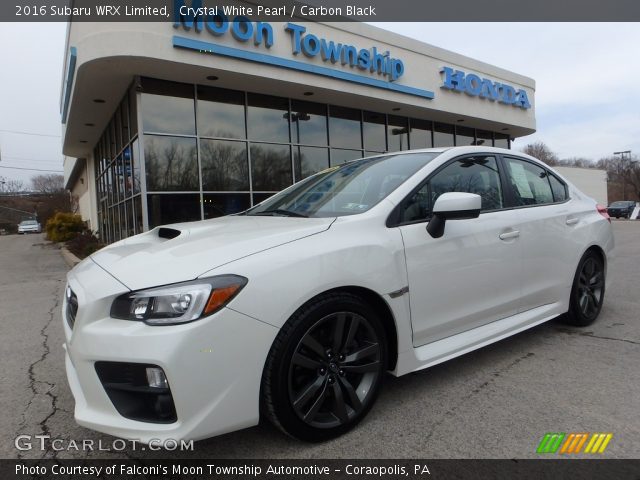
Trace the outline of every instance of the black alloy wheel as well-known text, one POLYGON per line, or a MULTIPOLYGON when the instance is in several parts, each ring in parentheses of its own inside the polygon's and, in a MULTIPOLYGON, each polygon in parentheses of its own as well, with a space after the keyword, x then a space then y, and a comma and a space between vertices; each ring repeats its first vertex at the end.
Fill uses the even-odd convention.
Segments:
POLYGON ((573 284, 571 294, 569 310, 566 317, 567 323, 576 326, 587 326, 594 322, 597 318, 601 310, 604 299, 605 287, 605 270, 603 261, 599 255, 592 251, 588 251, 582 258, 579 264, 573 284))
POLYGON ((345 293, 323 295, 299 310, 284 326, 275 341, 266 364, 263 380, 263 410, 276 425, 290 435, 306 441, 322 441, 341 435, 357 424, 366 414, 373 404, 380 387, 386 364, 386 342, 383 328, 377 314, 358 297, 345 293))

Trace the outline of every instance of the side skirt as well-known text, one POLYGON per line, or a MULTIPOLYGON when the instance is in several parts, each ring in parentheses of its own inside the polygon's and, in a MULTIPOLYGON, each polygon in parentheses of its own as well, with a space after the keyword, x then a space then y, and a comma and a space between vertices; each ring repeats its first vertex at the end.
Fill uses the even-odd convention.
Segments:
POLYGON ((397 376, 427 368, 457 357, 508 337, 550 320, 563 313, 563 307, 567 306, 558 302, 544 305, 486 325, 400 353, 396 368, 392 373, 397 376))

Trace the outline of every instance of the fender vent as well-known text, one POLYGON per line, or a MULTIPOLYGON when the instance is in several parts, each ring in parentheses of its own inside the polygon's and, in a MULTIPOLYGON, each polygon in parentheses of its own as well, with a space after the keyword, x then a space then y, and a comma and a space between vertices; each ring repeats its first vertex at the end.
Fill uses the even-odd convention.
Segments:
POLYGON ((158 237, 167 239, 171 239, 175 238, 181 234, 182 233, 178 230, 163 227, 158 229, 158 237))

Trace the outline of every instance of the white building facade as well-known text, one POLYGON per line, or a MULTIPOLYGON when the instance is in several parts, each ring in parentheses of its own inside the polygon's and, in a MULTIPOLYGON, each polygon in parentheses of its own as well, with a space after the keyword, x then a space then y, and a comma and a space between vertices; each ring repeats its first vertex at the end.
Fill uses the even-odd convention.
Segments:
POLYGON ((255 22, 248 19, 219 16, 193 18, 177 15, 172 23, 70 23, 61 102, 67 187, 76 194, 82 215, 105 242, 112 242, 170 222, 206 219, 242 211, 304 177, 348 160, 383 152, 418 148, 474 144, 509 148, 511 139, 535 132, 535 84, 533 79, 361 23, 255 22))

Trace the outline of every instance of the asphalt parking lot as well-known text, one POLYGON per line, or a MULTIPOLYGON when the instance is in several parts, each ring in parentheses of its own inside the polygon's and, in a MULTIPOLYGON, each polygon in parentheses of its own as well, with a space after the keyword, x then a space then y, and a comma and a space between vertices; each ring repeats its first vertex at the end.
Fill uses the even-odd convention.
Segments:
POLYGON ((67 268, 58 249, 39 236, 0 236, 0 304, 2 383, 0 394, 0 457, 5 458, 162 458, 537 458, 536 449, 545 432, 610 432, 614 434, 603 458, 640 458, 640 230, 640 221, 614 221, 616 256, 608 268, 612 279, 600 318, 595 325, 584 329, 570 328, 553 321, 444 364, 400 378, 388 377, 380 398, 367 418, 352 432, 334 441, 316 445, 295 442, 267 424, 195 443, 194 452, 158 452, 125 450, 120 452, 37 449, 19 452, 13 444, 17 435, 49 435, 53 439, 79 442, 87 439, 109 445, 114 438, 76 426, 73 417, 73 400, 65 378, 60 304, 67 268))

